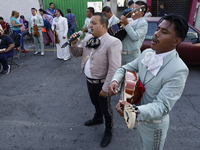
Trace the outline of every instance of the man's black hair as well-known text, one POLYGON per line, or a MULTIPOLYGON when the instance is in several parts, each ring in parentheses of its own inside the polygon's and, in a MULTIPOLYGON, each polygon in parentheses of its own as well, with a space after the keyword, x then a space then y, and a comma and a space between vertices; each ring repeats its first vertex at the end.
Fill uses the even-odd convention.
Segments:
POLYGON ((52 1, 49 5, 54 4, 52 1))
POLYGON ((106 29, 108 26, 108 19, 105 14, 104 14, 100 12, 97 12, 92 15, 94 16, 100 16, 100 23, 102 24, 106 24, 106 29))
POLYGON ((131 0, 128 2, 128 6, 132 6, 130 5, 134 4, 134 2, 135 1, 131 0))
POLYGON ((94 14, 94 9, 95 8, 91 7, 86 8, 89 9, 92 14, 94 14))
POLYGON ((0 17, 0 20, 4 20, 3 17, 0 17))
POLYGON ((35 10, 37 13, 37 9, 35 8, 31 8, 31 10, 35 10))
POLYGON ((103 6, 102 12, 107 12, 107 13, 111 12, 112 14, 111 9, 109 6, 105 6, 104 8, 103 6))
POLYGON ((187 21, 183 18, 183 16, 175 14, 169 14, 164 16, 158 21, 158 25, 164 20, 166 20, 170 22, 170 23, 169 27, 172 23, 175 23, 175 27, 174 29, 176 33, 177 37, 178 37, 182 38, 182 42, 184 40, 187 34, 188 30, 188 25, 187 21))
POLYGON ((144 13, 143 17, 147 11, 148 7, 147 3, 146 3, 143 1, 137 1, 134 3, 141 6, 142 5, 146 6, 145 7, 145 11, 143 11, 144 13))
POLYGON ((67 12, 70 13, 71 13, 71 8, 67 8, 67 12))

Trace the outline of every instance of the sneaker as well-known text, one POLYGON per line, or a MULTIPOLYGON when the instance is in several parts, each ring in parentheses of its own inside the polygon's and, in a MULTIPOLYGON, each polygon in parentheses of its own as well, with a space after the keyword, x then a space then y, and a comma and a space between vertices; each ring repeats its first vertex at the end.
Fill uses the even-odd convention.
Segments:
POLYGON ((24 49, 24 50, 21 51, 24 53, 28 53, 30 51, 28 51, 24 49))
POLYGON ((8 69, 6 70, 4 70, 4 74, 9 74, 10 72, 10 65, 8 65, 8 69))
POLYGON ((34 53, 35 55, 39 53, 40 52, 35 51, 37 52, 34 53))
POLYGON ((16 48, 17 51, 20 51, 18 50, 20 49, 16 48))
POLYGON ((44 52, 41 52, 41 56, 45 55, 44 54, 44 52))

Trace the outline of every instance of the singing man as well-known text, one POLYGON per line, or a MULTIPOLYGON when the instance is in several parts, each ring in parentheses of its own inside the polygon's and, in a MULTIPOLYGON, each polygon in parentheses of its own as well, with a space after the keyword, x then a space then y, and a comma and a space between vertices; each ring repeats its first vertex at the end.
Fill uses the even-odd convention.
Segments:
MULTIPOLYGON (((110 36, 107 32, 108 20, 106 16, 102 13, 95 13, 91 19, 90 26, 91 30, 91 34, 89 34, 82 40, 81 44, 77 46, 76 44, 78 40, 77 39, 71 42, 70 50, 71 50, 73 56, 76 57, 82 56, 82 61, 81 66, 86 76, 87 84, 88 89, 91 101, 95 108, 95 113, 93 118, 85 122, 85 126, 91 126, 97 124, 103 124, 103 116, 105 119, 105 125, 106 127, 104 136, 102 140, 101 145, 103 147, 107 146, 110 142, 112 137, 113 129, 113 113, 111 108, 110 97, 108 94, 108 88, 111 81, 112 77, 117 69, 121 66, 121 58, 122 44, 120 40, 114 37, 110 36)), ((70 37, 76 37, 76 32, 70 37)))

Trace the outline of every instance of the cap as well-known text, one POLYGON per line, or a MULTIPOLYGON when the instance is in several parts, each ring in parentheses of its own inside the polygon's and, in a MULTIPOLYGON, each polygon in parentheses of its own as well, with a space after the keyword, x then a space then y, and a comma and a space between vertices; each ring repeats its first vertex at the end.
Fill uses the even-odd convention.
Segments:
POLYGON ((131 0, 128 2, 128 6, 132 5, 133 3, 134 5, 134 1, 132 0, 131 0))
MULTIPOLYGON (((124 16, 129 13, 129 12, 133 9, 129 8, 125 10, 123 14, 124 16)), ((132 16, 130 15, 127 17, 130 18, 132 16)))

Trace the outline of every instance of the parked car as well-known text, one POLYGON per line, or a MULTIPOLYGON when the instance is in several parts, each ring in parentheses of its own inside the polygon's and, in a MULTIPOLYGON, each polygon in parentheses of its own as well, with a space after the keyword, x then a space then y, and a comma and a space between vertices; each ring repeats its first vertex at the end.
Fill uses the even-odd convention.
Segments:
MULTIPOLYGON (((189 29, 186 37, 184 41, 181 42, 176 49, 179 54, 179 55, 186 64, 200 64, 200 31, 193 26, 189 24, 189 29)), ((145 19, 148 23, 148 31, 146 35, 145 39, 141 48, 141 51, 145 50, 146 48, 150 48, 151 46, 151 42, 153 35, 157 28, 157 22, 159 21, 160 17, 145 17, 145 19)))

